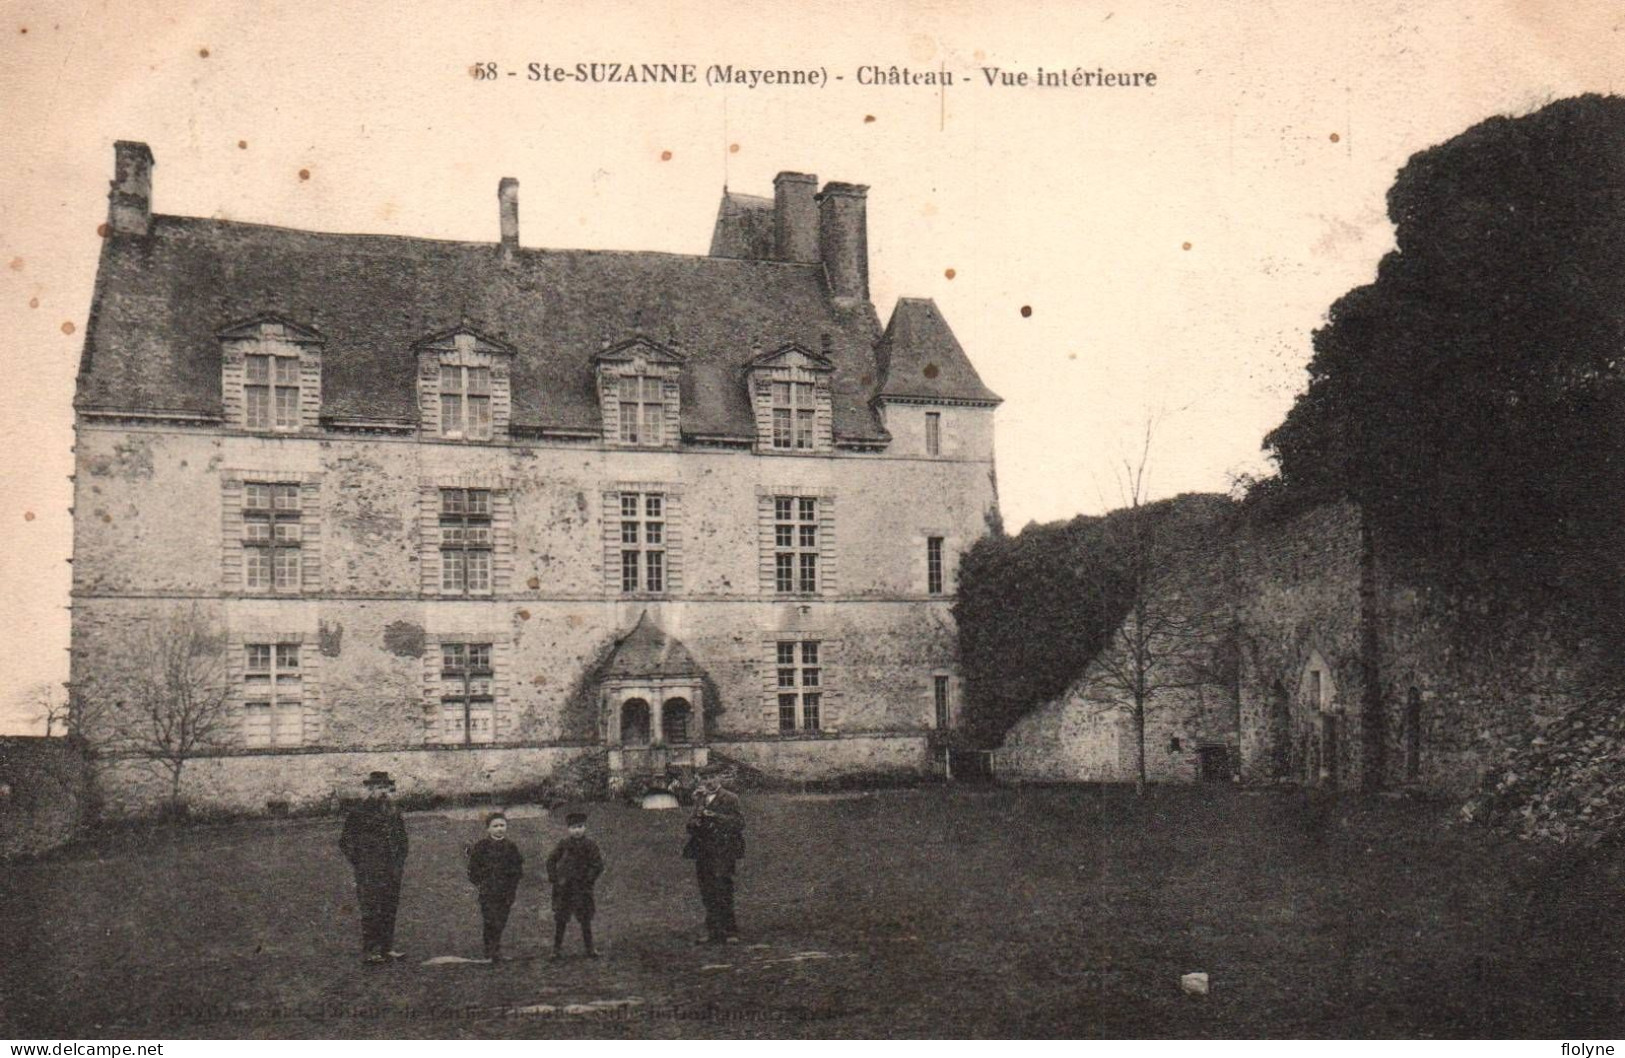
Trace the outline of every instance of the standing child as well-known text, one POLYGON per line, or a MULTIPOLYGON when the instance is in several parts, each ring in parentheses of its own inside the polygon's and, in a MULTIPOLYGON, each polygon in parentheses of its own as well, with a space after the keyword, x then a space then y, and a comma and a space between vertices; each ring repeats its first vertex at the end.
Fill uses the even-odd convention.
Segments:
POLYGON ((588 958, 596 958, 591 925, 595 910, 593 886, 605 867, 597 844, 586 836, 586 815, 572 812, 567 817, 568 835, 553 849, 546 862, 548 877, 553 886, 551 903, 554 919, 554 960, 562 958, 562 945, 569 919, 574 916, 580 924, 585 953, 588 958))
POLYGON ((506 836, 508 823, 504 813, 494 812, 486 816, 486 835, 469 850, 467 868, 468 878, 477 888, 483 925, 483 941, 485 956, 493 962, 501 961, 501 939, 523 871, 523 856, 506 836))

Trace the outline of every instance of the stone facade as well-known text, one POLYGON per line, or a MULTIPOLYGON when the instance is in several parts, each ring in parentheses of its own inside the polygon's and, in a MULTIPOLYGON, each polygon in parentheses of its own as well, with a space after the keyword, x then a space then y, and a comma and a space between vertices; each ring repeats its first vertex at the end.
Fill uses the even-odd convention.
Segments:
MULTIPOLYGON (((183 787, 194 807, 239 811, 323 803, 372 768, 396 771, 405 791, 448 795, 530 785, 619 741, 601 668, 642 617, 682 643, 697 664, 703 726, 682 736, 798 780, 858 771, 924 770, 942 675, 957 709, 957 639, 951 612, 957 556, 985 531, 994 510, 992 420, 995 404, 958 349, 910 344, 898 353, 958 378, 957 390, 889 400, 875 350, 883 335, 867 302, 866 262, 847 264, 840 291, 824 283, 824 263, 740 262, 652 255, 651 269, 687 268, 670 300, 719 296, 718 314, 749 317, 724 363, 686 339, 682 320, 633 315, 639 333, 660 334, 658 371, 636 366, 650 344, 607 310, 597 323, 579 303, 546 309, 551 343, 566 312, 605 339, 543 357, 521 325, 484 312, 481 328, 442 328, 389 353, 397 378, 346 371, 347 330, 383 326, 352 304, 293 308, 301 322, 254 322, 245 300, 159 354, 166 314, 152 311, 163 253, 190 269, 176 230, 199 222, 152 217, 145 231, 113 232, 81 372, 76 447, 72 689, 106 745, 143 666, 141 631, 167 615, 190 611, 221 632, 230 692, 223 732, 189 765, 183 787), (287 424, 253 429, 246 356, 270 356, 274 403, 275 353, 237 347, 266 329, 299 335, 300 375, 288 369, 287 424), (794 430, 775 439, 775 361, 762 361, 761 347, 787 349, 814 366, 811 443, 801 451, 794 430), (164 354, 189 387, 161 397, 97 377, 121 371, 163 387, 164 354), (663 424, 652 442, 620 428, 622 412, 663 424), (812 292, 806 319, 781 319, 786 299, 812 292), (447 432, 440 410, 490 429, 447 432), (377 393, 403 385, 407 396, 386 407, 377 393), (782 709, 787 688, 794 695, 793 730, 782 709), (798 644, 795 665, 783 665, 783 643, 798 644), (938 416, 927 451, 926 414, 938 416)), ((554 269, 549 252, 456 245, 452 283, 476 266, 507 282, 507 269, 554 269)), ((142 811, 159 795, 136 758, 103 768, 110 810, 142 811)), ((435 265, 440 245, 388 239, 402 270, 435 265)), ((260 228, 241 234, 281 253, 306 252, 305 234, 260 228)), ((836 221, 861 223, 861 188, 839 185, 836 221)), ((287 313, 288 300, 270 292, 224 290, 219 301, 262 298, 262 314, 287 313)), ((235 226, 215 223, 202 252, 237 253, 235 226)), ((946 333, 929 302, 907 307, 946 333)), ((383 318, 401 307, 383 300, 361 308, 383 318)), ((861 230, 827 253, 864 247, 861 230)), ((611 254, 603 284, 622 282, 611 254)), ((614 288, 582 295, 614 301, 614 288)))
MULTIPOLYGON (((1206 679, 1159 693, 1146 712, 1147 778, 1161 782, 1237 779, 1253 783, 1288 782, 1346 789, 1411 788, 1454 797, 1470 793, 1511 749, 1528 744, 1546 724, 1582 700, 1589 649, 1556 629, 1505 616, 1473 625, 1452 599, 1412 588, 1382 561, 1383 550, 1352 505, 1334 504, 1309 510, 1289 520, 1214 524, 1214 547, 1193 569, 1224 603, 1213 646, 1234 661, 1206 679)), ((1040 707, 1013 727, 994 756, 997 774, 1015 781, 1133 781, 1134 737, 1128 701, 1099 687, 1098 666, 1092 666, 1066 695, 1040 707)))

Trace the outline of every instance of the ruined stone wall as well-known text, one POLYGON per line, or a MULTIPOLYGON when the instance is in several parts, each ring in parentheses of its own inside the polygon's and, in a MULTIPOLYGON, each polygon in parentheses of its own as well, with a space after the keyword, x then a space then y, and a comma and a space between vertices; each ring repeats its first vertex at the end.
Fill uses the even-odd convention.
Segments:
MULTIPOLYGON (((667 633, 683 641, 705 671, 711 732, 718 738, 777 735, 773 646, 780 635, 823 643, 823 727, 839 734, 928 730, 934 722, 933 676, 949 675, 957 707, 957 635, 950 615, 957 554, 985 531, 993 494, 987 463, 856 456, 787 457, 714 450, 627 452, 592 446, 459 445, 362 438, 262 438, 193 431, 80 425, 78 446, 73 685, 114 703, 141 663, 135 631, 160 615, 197 606, 239 653, 244 642, 298 642, 306 705, 298 761, 330 749, 402 752, 436 738, 439 641, 459 639, 494 643, 498 742, 537 749, 603 738, 594 669, 646 609, 667 633), (233 480, 298 481, 305 490, 303 579, 299 593, 277 598, 245 592, 233 480), (761 498, 784 487, 833 500, 832 549, 824 590, 814 597, 782 600, 763 590, 761 498), (487 598, 437 598, 437 499, 441 486, 490 488, 504 495, 497 522, 496 590, 487 598), (621 487, 663 491, 669 498, 668 543, 674 590, 659 598, 620 595, 611 492, 621 487), (945 539, 945 594, 927 594, 925 540, 945 539)), ((224 804, 231 776, 259 775, 252 764, 200 769, 197 796, 224 804)), ((327 782, 307 761, 288 774, 303 784, 327 782)), ((216 753, 242 750, 241 733, 228 731, 216 753)), ((469 771, 451 793, 477 788, 484 779, 469 771)))

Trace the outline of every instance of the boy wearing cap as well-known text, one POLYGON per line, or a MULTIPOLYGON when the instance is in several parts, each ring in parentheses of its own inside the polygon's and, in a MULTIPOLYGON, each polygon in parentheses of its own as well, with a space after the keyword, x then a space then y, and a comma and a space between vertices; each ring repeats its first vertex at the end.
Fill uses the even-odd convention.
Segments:
POLYGON ((354 870, 360 908, 364 962, 374 964, 404 957, 393 946, 395 923, 408 844, 406 829, 400 810, 389 798, 396 785, 387 771, 373 771, 363 783, 368 795, 367 799, 347 814, 339 844, 340 849, 354 870))
POLYGON ((591 924, 595 910, 593 887, 604 868, 601 852, 595 842, 586 836, 586 816, 581 813, 570 813, 567 817, 568 835, 553 849, 546 862, 547 874, 552 887, 551 903, 554 919, 554 959, 562 959, 562 944, 569 920, 573 916, 580 924, 585 953, 588 958, 598 958, 594 947, 591 924))
POLYGON ((501 939, 523 872, 523 857, 513 842, 506 838, 508 823, 504 812, 492 812, 485 817, 487 834, 467 851, 467 876, 477 889, 483 925, 483 945, 486 958, 493 962, 501 962, 501 939))

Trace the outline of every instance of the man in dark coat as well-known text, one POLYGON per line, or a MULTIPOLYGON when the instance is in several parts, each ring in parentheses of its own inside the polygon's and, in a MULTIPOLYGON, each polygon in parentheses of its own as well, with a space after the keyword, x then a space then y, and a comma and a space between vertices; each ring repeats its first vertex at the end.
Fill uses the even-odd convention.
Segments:
POLYGON ((688 823, 689 839, 683 851, 684 857, 695 861, 698 885, 705 910, 705 935, 699 940, 703 943, 738 943, 739 938, 734 909, 734 880, 736 864, 744 853, 744 817, 738 797, 726 788, 727 776, 720 775, 705 779, 696 797, 696 808, 688 823))
POLYGON ((396 785, 386 771, 373 771, 363 783, 368 792, 367 800, 349 812, 346 818, 339 846, 354 870, 361 915, 362 939, 365 963, 379 963, 404 956, 393 948, 395 923, 405 859, 408 851, 408 838, 400 810, 389 798, 396 785))
POLYGON ((547 875, 552 885, 551 905, 555 924, 553 959, 562 959, 562 945, 568 922, 573 916, 580 924, 585 953, 588 958, 597 958, 592 931, 592 919, 595 913, 593 886, 605 867, 598 845, 586 835, 587 816, 581 813, 570 813, 567 817, 568 835, 553 849, 546 862, 547 875))

